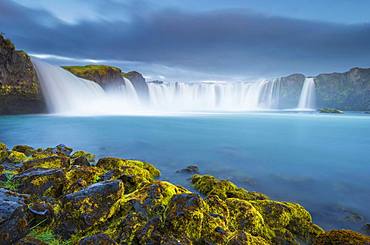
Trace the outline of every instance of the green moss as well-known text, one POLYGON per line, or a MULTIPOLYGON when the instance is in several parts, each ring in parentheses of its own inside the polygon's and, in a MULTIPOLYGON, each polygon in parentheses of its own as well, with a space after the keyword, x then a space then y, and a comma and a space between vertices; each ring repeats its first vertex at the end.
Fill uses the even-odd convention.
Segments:
POLYGON ((210 195, 218 195, 221 199, 232 198, 237 198, 245 200, 254 200, 267 199, 267 196, 261 193, 253 192, 249 192, 243 188, 239 188, 233 183, 229 181, 225 180, 220 180, 212 176, 208 175, 199 175, 197 174, 192 176, 192 183, 195 189, 196 189, 201 193, 207 196, 210 195))
POLYGON ((235 231, 239 230, 247 232, 255 236, 259 236, 267 239, 271 239, 274 235, 273 233, 265 223, 263 216, 258 211, 249 201, 243 200, 236 198, 229 198, 225 200, 230 212, 229 226, 231 230, 235 231))
POLYGON ((88 65, 84 66, 65 66, 61 67, 69 71, 75 75, 81 77, 86 77, 99 75, 97 76, 105 76, 109 73, 111 72, 115 72, 119 74, 122 73, 120 69, 116 67, 104 65, 88 65))
POLYGON ((79 166, 75 165, 70 168, 65 174, 66 178, 66 182, 64 188, 64 192, 67 193, 78 191, 90 185, 99 181, 104 172, 101 168, 96 167, 92 166, 79 166))
POLYGON ((5 151, 7 151, 7 147, 5 143, 1 142, 0 143, 0 152, 5 151))
POLYGON ((160 175, 160 171, 152 165, 148 163, 136 160, 129 160, 117 158, 109 157, 107 158, 103 158, 98 161, 96 166, 100 167, 106 170, 109 170, 124 169, 128 167, 136 167, 141 169, 141 171, 146 172, 139 175, 146 175, 150 176, 149 179, 153 179, 159 176, 160 175))
POLYGON ((368 236, 363 235, 353 231, 347 230, 333 230, 321 234, 316 240, 313 245, 324 245, 331 244, 335 245, 337 244, 339 245, 343 244, 349 245, 366 244, 370 244, 370 237, 368 236))
POLYGON ((31 147, 26 145, 17 145, 13 147, 12 151, 15 151, 23 153, 27 156, 31 156, 35 151, 34 148, 31 147))
POLYGON ((25 161, 28 160, 27 156, 23 153, 15 151, 10 151, 10 153, 7 157, 7 160, 13 163, 20 163, 25 161))
POLYGON ((277 236, 284 236, 279 239, 282 239, 287 235, 295 237, 292 240, 302 240, 308 242, 313 242, 309 239, 318 235, 324 231, 319 227, 313 224, 311 216, 301 205, 294 203, 282 202, 267 200, 260 200, 258 201, 251 201, 252 204, 262 215, 267 224, 273 229, 277 236))
POLYGON ((22 169, 39 168, 46 168, 44 169, 53 168, 68 168, 70 165, 70 160, 68 157, 62 156, 50 156, 52 157, 40 158, 36 157, 35 159, 28 161, 24 162, 22 169))
POLYGON ((91 153, 84 151, 77 151, 73 153, 71 157, 73 158, 84 157, 90 162, 94 162, 95 160, 95 155, 91 153))

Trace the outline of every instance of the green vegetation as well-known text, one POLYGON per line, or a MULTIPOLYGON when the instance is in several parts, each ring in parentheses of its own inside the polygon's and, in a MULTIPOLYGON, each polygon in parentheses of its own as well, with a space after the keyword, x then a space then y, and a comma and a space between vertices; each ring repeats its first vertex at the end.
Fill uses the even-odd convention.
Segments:
POLYGON ((45 149, 35 149, 25 146, 17 146, 9 151, 5 144, 0 144, 0 151, 12 156, 12 163, 7 156, 7 164, 0 164, 2 175, 6 177, 5 181, 0 182, 0 186, 18 193, 0 189, 0 204, 7 200, 13 200, 2 214, 13 219, 4 218, 4 225, 9 232, 4 236, 5 243, 13 244, 22 239, 24 243, 36 244, 41 242, 54 245, 77 244, 82 240, 88 244, 257 244, 328 244, 328 241, 347 241, 352 238, 362 242, 369 238, 353 232, 325 232, 313 222, 310 214, 300 204, 270 200, 266 195, 241 188, 227 180, 221 180, 209 175, 193 175, 192 179, 193 187, 205 197, 184 188, 165 181, 158 180, 160 173, 158 169, 146 162, 109 157, 100 159, 95 166, 75 160, 82 157, 92 160, 94 155, 83 151, 78 151, 71 155, 73 149, 63 145, 45 149), (18 166, 10 171, 9 166, 18 166))
POLYGON ((32 229, 30 233, 29 232, 29 236, 45 243, 51 245, 68 245, 73 244, 69 241, 63 241, 59 239, 54 235, 53 231, 49 229, 41 230, 36 229, 32 229))

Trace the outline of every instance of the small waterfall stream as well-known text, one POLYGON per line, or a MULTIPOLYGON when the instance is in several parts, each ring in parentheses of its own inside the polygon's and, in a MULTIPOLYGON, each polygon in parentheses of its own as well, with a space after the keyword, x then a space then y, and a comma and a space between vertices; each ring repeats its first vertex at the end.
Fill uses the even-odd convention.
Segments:
POLYGON ((306 78, 304 83, 302 89, 299 102, 298 105, 298 109, 303 110, 314 110, 315 108, 315 83, 313 78, 306 78))

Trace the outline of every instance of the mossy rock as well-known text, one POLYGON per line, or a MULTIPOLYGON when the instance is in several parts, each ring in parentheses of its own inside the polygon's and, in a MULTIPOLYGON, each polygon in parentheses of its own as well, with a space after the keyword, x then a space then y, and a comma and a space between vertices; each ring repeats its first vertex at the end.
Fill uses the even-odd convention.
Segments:
POLYGON ((292 242, 304 241, 310 243, 320 234, 324 231, 321 228, 312 223, 312 218, 308 211, 304 209, 301 205, 294 203, 273 201, 271 200, 260 200, 258 201, 251 201, 252 205, 261 213, 265 221, 272 229, 275 233, 275 240, 287 240, 291 239, 291 243, 292 242))
POLYGON ((5 143, 1 142, 0 143, 0 152, 5 151, 7 151, 7 147, 5 143))
POLYGON ((70 155, 73 151, 73 149, 72 148, 67 146, 63 144, 61 144, 57 145, 57 146, 53 148, 49 148, 45 149, 45 152, 53 153, 59 155, 70 156, 70 155))
POLYGON ((316 240, 313 245, 362 245, 366 245, 370 244, 370 237, 361 234, 350 230, 333 230, 321 234, 316 240))
POLYGON ((27 156, 23 153, 15 151, 10 151, 10 152, 7 157, 6 161, 10 162, 11 163, 21 163, 27 160, 28 160, 27 156))
POLYGON ((93 162, 95 161, 95 157, 97 157, 93 154, 85 151, 77 151, 75 152, 70 156, 74 159, 81 157, 85 157, 89 162, 93 162))
POLYGON ((237 231, 230 237, 226 244, 229 245, 269 245, 272 243, 260 237, 253 236, 250 234, 244 231, 237 231))
POLYGON ((64 188, 64 193, 70 193, 81 190, 82 189, 87 187, 92 184, 99 182, 104 172, 102 169, 94 166, 83 166, 75 165, 68 169, 65 174, 66 178, 66 182, 64 188))
POLYGON ((13 147, 12 151, 15 151, 23 153, 27 156, 29 157, 30 156, 35 152, 35 149, 32 147, 25 145, 17 145, 13 147))
POLYGON ((162 181, 154 181, 151 183, 147 183, 141 188, 125 196, 125 203, 123 204, 119 213, 112 217, 109 223, 106 227, 102 228, 103 231, 115 240, 120 243, 128 244, 133 243, 147 242, 153 238, 155 230, 150 230, 143 232, 159 220, 160 224, 163 218, 165 210, 172 197, 175 195, 183 193, 191 193, 183 187, 176 186, 168 182, 162 181))
POLYGON ((160 176, 160 171, 152 165, 148 163, 136 160, 129 160, 117 158, 109 157, 105 158, 103 158, 98 161, 96 165, 97 166, 107 170, 111 170, 124 168, 132 166, 133 167, 138 167, 143 169, 144 170, 148 171, 148 172, 151 177, 151 179, 153 179, 160 176))
POLYGON ((4 162, 7 158, 9 154, 6 150, 4 151, 0 151, 0 164, 4 162))
POLYGON ((122 182, 118 180, 108 181, 99 182, 77 192, 66 195, 62 200, 60 219, 58 222, 56 232, 64 238, 69 238, 74 234, 83 232, 89 229, 93 229, 94 226, 104 222, 113 215, 115 214, 124 200, 123 195, 124 191, 124 187, 122 182))
POLYGON ((215 195, 219 196, 223 200, 227 198, 237 198, 245 200, 258 200, 269 199, 266 195, 256 192, 250 192, 242 188, 238 188, 235 184, 227 180, 220 180, 212 176, 208 175, 199 175, 197 174, 192 176, 192 183, 195 189, 206 196, 211 195, 215 195))
POLYGON ((269 240, 273 237, 273 233, 265 222, 263 217, 253 205, 249 201, 243 200, 236 198, 229 198, 225 200, 228 207, 230 213, 229 224, 230 229, 234 231, 244 231, 250 234, 255 236, 259 236, 269 240))
POLYGON ((14 176, 12 180, 18 183, 18 189, 20 193, 30 194, 34 196, 44 196, 57 197, 61 196, 62 192, 65 182, 65 177, 64 173, 62 169, 51 169, 37 168, 33 168, 25 171, 20 174, 14 176))
POLYGON ((68 157, 62 156, 50 156, 50 157, 35 159, 28 161, 24 162, 22 169, 26 170, 32 168, 46 168, 44 169, 53 168, 68 168, 70 165, 70 160, 68 157))

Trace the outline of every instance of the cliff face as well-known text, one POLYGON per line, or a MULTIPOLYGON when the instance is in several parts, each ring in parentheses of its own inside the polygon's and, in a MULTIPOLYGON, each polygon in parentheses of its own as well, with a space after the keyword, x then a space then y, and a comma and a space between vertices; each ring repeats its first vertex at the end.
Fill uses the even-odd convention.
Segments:
POLYGON ((118 84, 124 84, 124 80, 123 77, 131 81, 137 92, 141 97, 148 97, 148 87, 144 77, 143 77, 141 73, 135 71, 131 71, 126 73, 122 72, 119 68, 111 66, 101 65, 88 65, 86 66, 64 66, 63 68, 69 71, 75 75, 82 78, 94 81, 107 90, 108 89, 113 88, 118 84))
POLYGON ((280 78, 280 82, 279 86, 280 90, 279 92, 280 96, 279 103, 279 107, 284 108, 295 108, 297 105, 301 93, 301 89, 305 80, 305 76, 302 74, 293 74, 288 76, 280 78))
MULTIPOLYGON (((315 77, 314 78, 316 89, 316 104, 317 108, 336 108, 342 110, 365 111, 370 110, 370 69, 354 68, 349 71, 342 73, 337 73, 321 74, 315 77)), ((294 74, 280 79, 280 106, 286 108, 293 108, 297 105, 301 91, 305 78, 303 74, 294 74)))
POLYGON ((41 91, 37 76, 29 56, 24 51, 17 51, 11 41, 0 35, 0 114, 16 114, 39 113, 46 112, 46 106, 41 91))
POLYGON ((140 96, 146 98, 150 97, 149 96, 148 86, 146 82, 144 77, 140 73, 135 71, 130 71, 132 72, 124 73, 123 76, 128 79, 129 79, 135 88, 139 95, 140 96))
POLYGON ((105 89, 107 89, 117 84, 121 84, 125 83, 121 75, 122 71, 119 68, 110 66, 102 65, 87 65, 85 66, 64 66, 63 68, 69 71, 75 75, 79 77, 93 81, 94 81, 99 84, 99 85, 105 89))
POLYGON ((328 107, 337 108, 341 110, 370 110, 370 69, 354 68, 347 72, 341 73, 321 74, 315 77, 317 105, 320 107, 328 107))

